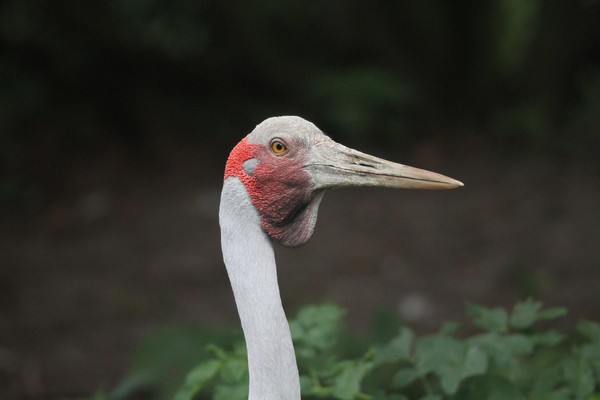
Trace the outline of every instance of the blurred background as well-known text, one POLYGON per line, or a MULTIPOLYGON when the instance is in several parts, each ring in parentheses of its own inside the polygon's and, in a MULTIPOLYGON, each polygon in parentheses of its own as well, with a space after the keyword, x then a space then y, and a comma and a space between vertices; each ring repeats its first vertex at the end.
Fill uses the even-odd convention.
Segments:
MULTIPOLYGON (((221 257, 217 216, 224 163, 231 147, 268 116, 294 114, 310 120, 339 142, 388 159, 440 172, 466 182, 463 189, 447 192, 419 192, 367 189, 332 192, 325 197, 314 239, 299 250, 277 248, 281 291, 289 315, 305 304, 332 301, 347 309, 346 323, 362 335, 396 318, 422 332, 433 332, 447 320, 463 320, 465 303, 507 306, 527 297, 570 308, 567 322, 600 317, 600 2, 593 0, 555 1, 527 0, 440 1, 318 1, 314 2, 179 0, 8 0, 0 4, 0 398, 44 399, 85 396, 114 386, 130 369, 135 347, 153 333, 199 326, 211 330, 238 326, 237 314, 221 257)), ((182 334, 171 352, 175 359, 206 343, 182 334)))

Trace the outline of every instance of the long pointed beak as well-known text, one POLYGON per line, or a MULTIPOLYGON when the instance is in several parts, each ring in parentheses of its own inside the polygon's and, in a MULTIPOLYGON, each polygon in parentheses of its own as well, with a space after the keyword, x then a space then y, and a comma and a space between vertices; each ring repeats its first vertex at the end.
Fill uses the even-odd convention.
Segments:
POLYGON ((339 187, 366 186, 412 189, 450 189, 463 186, 462 182, 440 174, 392 162, 354 150, 331 140, 325 140, 315 145, 313 149, 311 158, 304 167, 311 175, 315 184, 315 189, 327 189, 339 187))

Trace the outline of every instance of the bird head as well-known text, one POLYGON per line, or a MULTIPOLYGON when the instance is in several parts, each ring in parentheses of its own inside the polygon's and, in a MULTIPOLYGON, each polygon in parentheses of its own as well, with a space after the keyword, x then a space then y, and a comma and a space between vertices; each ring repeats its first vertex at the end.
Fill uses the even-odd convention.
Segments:
POLYGON ((392 162, 363 153, 337 143, 320 131, 314 124, 295 116, 272 117, 257 125, 255 129, 235 146, 228 159, 225 171, 225 179, 236 177, 245 185, 252 202, 260 216, 263 230, 274 240, 286 246, 298 246, 309 240, 314 230, 320 202, 326 190, 339 187, 366 186, 413 189, 450 189, 464 185, 460 182, 440 174, 392 162))

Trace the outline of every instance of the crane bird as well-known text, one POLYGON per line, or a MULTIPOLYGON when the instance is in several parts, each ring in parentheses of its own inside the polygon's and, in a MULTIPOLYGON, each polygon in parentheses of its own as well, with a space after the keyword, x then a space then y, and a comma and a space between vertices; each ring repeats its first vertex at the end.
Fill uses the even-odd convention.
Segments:
POLYGON ((360 152, 337 143, 320 131, 314 124, 294 115, 270 118, 262 122, 233 148, 226 163, 219 215, 223 257, 234 295, 247 347, 249 375, 249 400, 300 400, 299 375, 290 331, 280 297, 273 246, 274 241, 293 248, 308 241, 314 230, 319 205, 326 190, 339 187, 360 186, 418 189, 448 189, 463 186, 461 182, 443 175, 395 163, 360 152))

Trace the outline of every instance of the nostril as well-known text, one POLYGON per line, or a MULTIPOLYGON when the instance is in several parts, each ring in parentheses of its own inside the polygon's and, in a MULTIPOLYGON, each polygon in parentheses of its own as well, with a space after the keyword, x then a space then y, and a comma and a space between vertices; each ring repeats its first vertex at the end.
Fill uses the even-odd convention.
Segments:
POLYGON ((376 167, 377 166, 364 162, 358 162, 357 165, 366 167, 375 169, 376 167))

